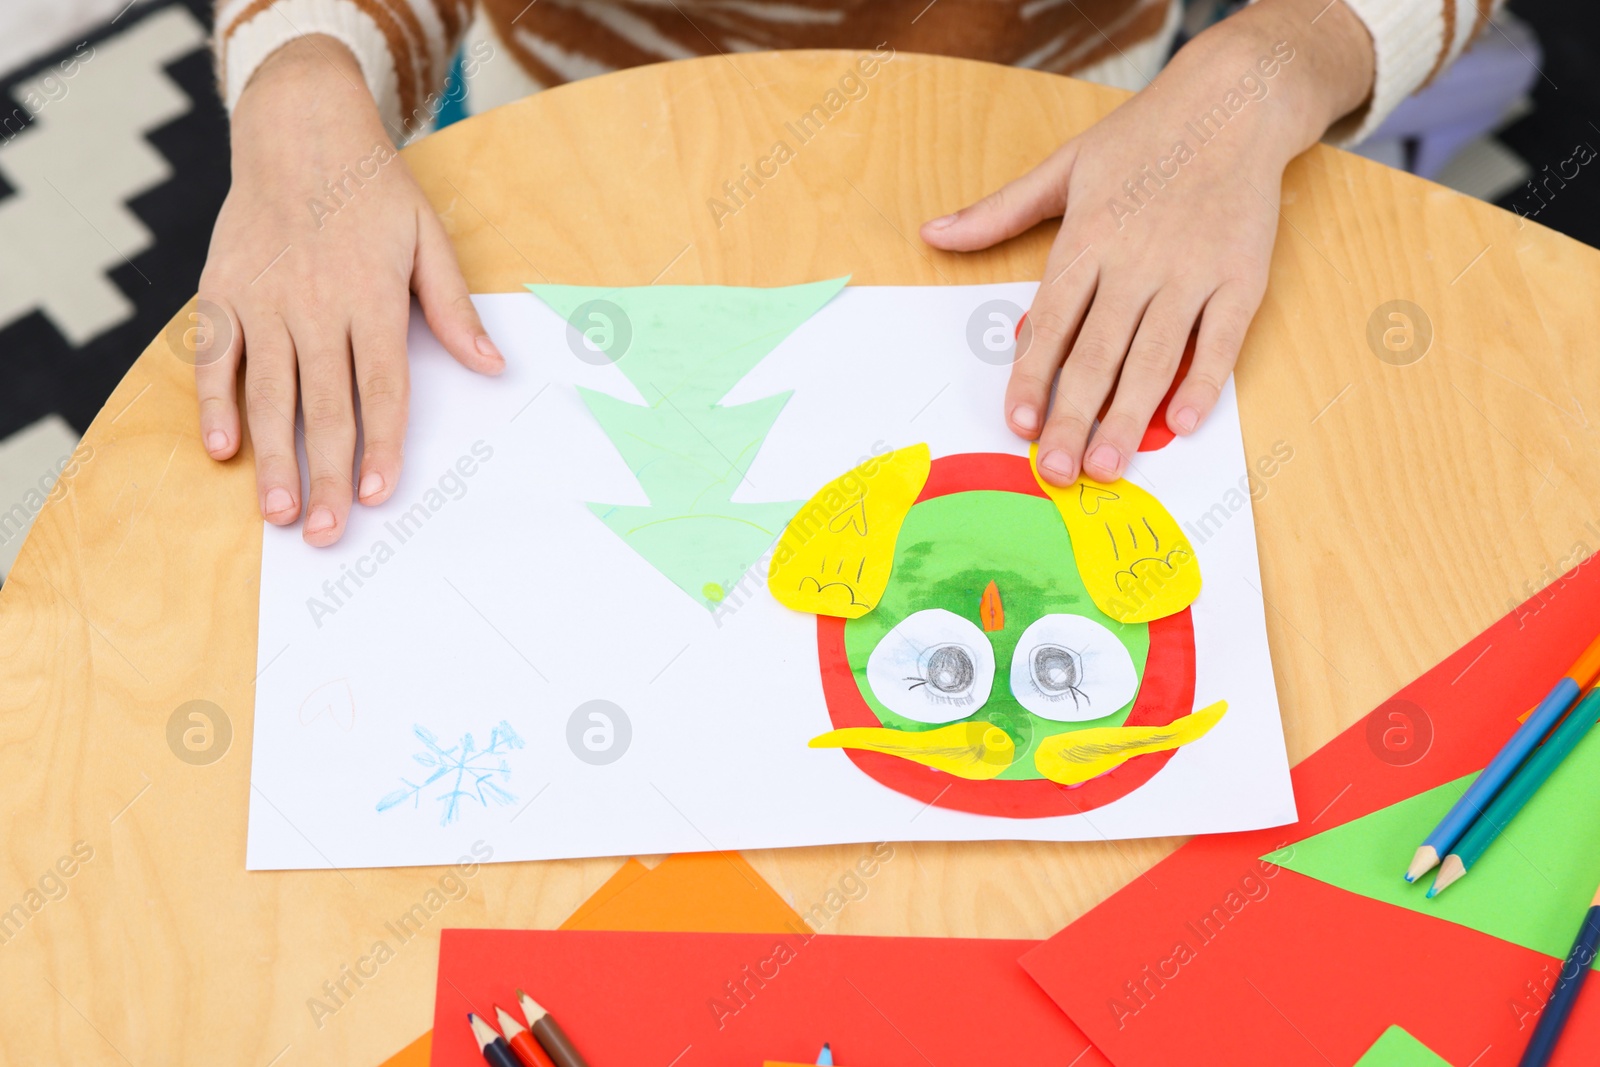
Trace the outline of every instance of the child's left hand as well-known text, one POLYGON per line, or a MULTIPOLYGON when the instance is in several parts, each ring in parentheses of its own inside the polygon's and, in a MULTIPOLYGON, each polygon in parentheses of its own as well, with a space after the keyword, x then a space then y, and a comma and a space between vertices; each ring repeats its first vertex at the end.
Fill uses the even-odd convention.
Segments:
POLYGON ((1263 295, 1278 222, 1281 179, 1286 165, 1365 99, 1373 81, 1373 45, 1365 28, 1341 0, 1264 0, 1197 37, 1142 91, 1030 171, 972 206, 924 225, 920 234, 929 245, 954 252, 987 248, 1054 216, 1064 216, 1020 341, 1005 400, 1005 417, 1015 434, 1040 443, 1040 473, 1063 486, 1083 472, 1101 482, 1120 478, 1177 370, 1187 339, 1198 322, 1197 348, 1190 368, 1168 407, 1167 426, 1180 436, 1193 432, 1213 409, 1263 295), (1220 130, 1199 128, 1214 106, 1224 117, 1220 130), (1114 399, 1097 428, 1094 418, 1114 389, 1114 399))

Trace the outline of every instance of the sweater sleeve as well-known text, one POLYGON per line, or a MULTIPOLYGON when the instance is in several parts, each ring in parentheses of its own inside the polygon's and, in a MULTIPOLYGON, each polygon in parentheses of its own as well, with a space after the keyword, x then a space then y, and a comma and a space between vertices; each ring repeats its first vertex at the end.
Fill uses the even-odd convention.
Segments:
POLYGON ((386 126, 398 143, 428 129, 435 112, 430 99, 443 87, 451 58, 469 19, 471 0, 217 0, 214 45, 219 85, 226 106, 231 112, 249 79, 268 56, 293 39, 315 33, 335 38, 349 48, 356 58, 386 126))
POLYGON ((1330 129, 1326 140, 1339 145, 1356 144, 1371 134, 1405 98, 1428 84, 1453 62, 1485 31, 1489 20, 1505 0, 1343 0, 1369 30, 1375 46, 1375 77, 1369 102, 1330 129))

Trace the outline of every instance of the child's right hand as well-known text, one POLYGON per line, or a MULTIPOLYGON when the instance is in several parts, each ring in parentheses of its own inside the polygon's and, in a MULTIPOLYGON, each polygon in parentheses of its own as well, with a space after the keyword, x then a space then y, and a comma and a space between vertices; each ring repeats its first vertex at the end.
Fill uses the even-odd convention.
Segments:
POLYGON ((440 221, 394 148, 353 54, 333 38, 312 35, 284 46, 260 67, 240 97, 232 119, 232 186, 220 213, 200 283, 199 299, 226 314, 229 324, 213 323, 214 345, 201 344, 196 369, 202 442, 213 459, 228 460, 242 444, 235 373, 244 360, 246 413, 254 446, 260 510, 269 523, 288 526, 302 514, 302 484, 295 442, 297 397, 303 412, 310 486, 303 536, 313 546, 332 545, 344 531, 353 495, 369 506, 387 500, 400 480, 409 388, 406 344, 410 293, 415 292, 432 332, 459 362, 478 373, 499 374, 505 361, 482 327, 440 221), (357 395, 363 448, 357 468, 357 395))

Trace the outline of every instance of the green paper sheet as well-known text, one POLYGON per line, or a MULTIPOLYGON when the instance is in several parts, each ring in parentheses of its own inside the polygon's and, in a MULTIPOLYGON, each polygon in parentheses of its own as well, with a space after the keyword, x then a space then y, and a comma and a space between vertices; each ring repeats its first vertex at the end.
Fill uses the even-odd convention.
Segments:
POLYGON ((1409 885, 1401 876, 1415 849, 1476 776, 1471 774, 1264 856, 1266 860, 1351 892, 1444 919, 1564 960, 1600 880, 1600 732, 1590 732, 1464 877, 1431 901, 1424 896, 1434 877, 1430 874, 1409 885))
MULTIPOLYGON (((652 566, 690 596, 711 610, 773 543, 802 501, 735 503, 731 500, 790 394, 784 393, 735 406, 720 406, 721 399, 785 338, 840 291, 848 279, 773 289, 690 286, 618 288, 530 285, 526 287, 568 321, 587 303, 604 300, 622 311, 626 325, 608 323, 616 365, 646 400, 645 407, 580 387, 581 397, 639 481, 651 503, 644 507, 591 502, 592 512, 652 566)), ((760 487, 746 486, 743 496, 760 498, 760 487)))
POLYGON ((1356 1067, 1451 1067, 1446 1061, 1399 1026, 1390 1026, 1357 1062, 1356 1067))

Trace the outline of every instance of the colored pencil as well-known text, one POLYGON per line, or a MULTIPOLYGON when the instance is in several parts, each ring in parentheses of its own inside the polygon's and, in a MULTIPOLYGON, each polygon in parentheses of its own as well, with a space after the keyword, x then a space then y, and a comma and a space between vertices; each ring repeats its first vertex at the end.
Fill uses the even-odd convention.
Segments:
POLYGON ((508 1044, 525 1067, 555 1067, 554 1063, 525 1026, 520 1023, 505 1009, 496 1004, 495 1008, 501 1030, 508 1044))
POLYGON ((825 1043, 820 1052, 816 1064, 820 1067, 833 1067, 834 1061, 830 1043, 825 1043))
POLYGON ((1427 895, 1431 899, 1464 875, 1587 733, 1600 713, 1600 690, 1591 690, 1543 745, 1534 752, 1445 858, 1427 895))
POLYGON ((1597 637, 1586 649, 1511 737, 1418 848, 1405 875, 1406 881, 1413 882, 1437 865, 1487 807, 1496 793, 1511 777, 1533 749, 1578 697, 1581 690, 1592 687, 1600 676, 1600 637, 1597 637))
POLYGON ((504 1039, 487 1023, 473 1013, 468 1013, 468 1020, 485 1061, 492 1067, 521 1067, 515 1055, 504 1039))
POLYGON ((1578 996, 1600 949, 1600 891, 1598 891, 1587 911, 1571 950, 1562 968, 1556 985, 1539 1019, 1534 1032, 1520 1061, 1520 1067, 1545 1067, 1549 1063, 1578 996))
POLYGON ((586 1062, 553 1017, 522 990, 518 988, 516 992, 528 1027, 537 1041, 557 1067, 588 1067, 586 1062))

